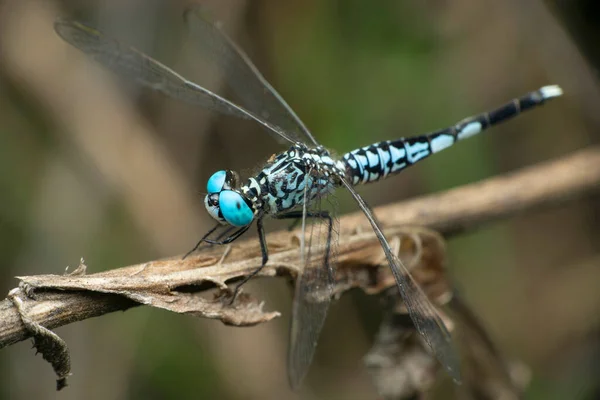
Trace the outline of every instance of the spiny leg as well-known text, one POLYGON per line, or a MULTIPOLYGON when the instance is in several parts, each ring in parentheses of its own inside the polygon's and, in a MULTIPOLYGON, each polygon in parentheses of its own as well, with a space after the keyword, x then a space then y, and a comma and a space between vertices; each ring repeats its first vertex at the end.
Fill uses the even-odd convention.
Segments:
POLYGON ((219 245, 228 244, 232 242, 238 238, 244 233, 248 230, 249 226, 243 227, 237 231, 232 235, 223 240, 220 240, 226 235, 230 233, 235 227, 232 226, 227 228, 224 232, 220 233, 215 240, 207 239, 215 230, 221 226, 221 224, 217 224, 217 225, 206 233, 191 250, 184 255, 182 259, 184 259, 199 248, 200 245, 204 242, 213 245, 219 245))
POLYGON ((185 254, 182 258, 183 259, 187 258, 187 257, 198 249, 200 245, 204 242, 206 238, 210 235, 222 225, 218 223, 218 224, 208 231, 196 244, 192 249, 185 254))
POLYGON ((217 236, 217 237, 213 240, 218 241, 225 237, 237 227, 234 226, 230 226, 217 236))
MULTIPOLYGON (((220 224, 219 224, 208 232, 194 247, 194 248, 184 255, 183 260, 189 255, 195 251, 199 249, 200 245, 204 242, 208 243, 209 245, 218 244, 227 244, 219 241, 226 236, 236 228, 235 226, 230 226, 222 232, 214 239, 214 243, 207 241, 207 237, 212 233, 218 228, 220 224)), ((245 232, 245 229, 233 239, 234 240, 238 238, 241 234, 245 232)), ((226 243, 229 243, 233 240, 231 240, 226 243)))
POLYGON ((245 277, 243 279, 236 287, 233 294, 230 304, 234 302, 237 297, 242 286, 246 283, 257 274, 259 273, 266 264, 268 260, 268 251, 267 244, 264 231, 263 222, 263 217, 257 219, 257 228, 261 250, 262 257, 262 261, 261 266, 256 269, 251 273, 245 277))
MULTIPOLYGON (((223 240, 221 240, 223 237, 231 232, 234 226, 229 227, 223 232, 219 234, 215 240, 208 239, 208 236, 214 232, 222 224, 218 224, 207 232, 194 247, 194 248, 184 255, 183 259, 196 250, 204 242, 214 245, 223 245, 228 244, 234 241, 247 231, 251 225, 244 226, 223 240)), ((261 240, 261 249, 263 256, 263 260, 261 268, 266 264, 268 257, 266 247, 266 241, 263 246, 264 236, 264 230, 262 226, 262 218, 257 221, 257 225, 259 230, 259 237, 261 240)), ((236 287, 231 303, 235 300, 236 297, 241 285, 248 281, 248 280, 261 270, 259 268, 246 278, 236 287)))
MULTIPOLYGON (((217 239, 215 240, 204 238, 204 242, 215 245, 223 245, 228 244, 236 240, 237 239, 249 229, 250 225, 248 225, 241 228, 230 236, 226 238, 223 240, 218 240, 224 235, 219 235, 217 239)), ((228 233, 231 230, 227 230, 228 233)))

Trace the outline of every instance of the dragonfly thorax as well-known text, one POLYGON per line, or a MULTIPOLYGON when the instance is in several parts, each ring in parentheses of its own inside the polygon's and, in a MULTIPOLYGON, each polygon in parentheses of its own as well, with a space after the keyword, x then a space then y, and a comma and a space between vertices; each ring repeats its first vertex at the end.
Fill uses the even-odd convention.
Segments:
POLYGON ((239 189, 254 206, 258 210, 267 214, 275 215, 284 213, 313 200, 318 197, 331 193, 339 183, 338 176, 345 174, 345 166, 342 162, 334 160, 326 149, 319 147, 310 148, 300 144, 296 144, 284 152, 272 156, 264 167, 256 176, 252 177, 239 189))
POLYGON ((207 185, 207 194, 204 201, 206 209, 213 218, 223 225, 231 225, 240 227, 249 225, 253 221, 256 210, 254 205, 238 188, 238 175, 234 171, 226 170, 222 170, 214 173, 209 179, 207 185))

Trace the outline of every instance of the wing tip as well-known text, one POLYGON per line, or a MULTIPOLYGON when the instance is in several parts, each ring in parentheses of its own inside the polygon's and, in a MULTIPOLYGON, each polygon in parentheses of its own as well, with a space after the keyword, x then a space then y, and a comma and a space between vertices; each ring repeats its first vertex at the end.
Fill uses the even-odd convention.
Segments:
POLYGON ((290 388, 294 391, 298 391, 302 384, 307 373, 307 368, 300 367, 294 363, 294 357, 291 357, 291 353, 288 356, 287 374, 288 376, 288 381, 290 388))
POLYGON ((54 22, 53 26, 55 31, 62 39, 71 44, 77 47, 77 42, 78 34, 83 34, 94 38, 96 41, 101 34, 98 30, 80 22, 64 18, 58 17, 54 22))
POLYGON ((55 32, 57 32, 62 38, 62 33, 64 32, 64 28, 67 28, 72 26, 72 21, 62 18, 58 17, 54 22, 53 25, 55 32))
POLYGON ((460 385, 462 384, 462 378, 460 368, 457 366, 451 366, 447 365, 446 364, 445 369, 449 376, 451 377, 455 384, 460 385))
POLYGON ((288 382, 290 387, 292 391, 296 392, 300 389, 303 378, 301 379, 298 377, 290 373, 288 373, 288 382))
POLYGON ((54 25, 55 30, 57 30, 64 27, 71 28, 78 28, 83 25, 79 23, 76 21, 61 17, 60 17, 56 19, 55 18, 54 25))

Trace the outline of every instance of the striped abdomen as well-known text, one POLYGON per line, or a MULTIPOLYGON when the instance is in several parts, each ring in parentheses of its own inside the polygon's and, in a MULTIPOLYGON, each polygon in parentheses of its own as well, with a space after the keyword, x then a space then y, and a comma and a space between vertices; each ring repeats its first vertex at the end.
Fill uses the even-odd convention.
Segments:
POLYGON ((547 100, 561 95, 562 91, 559 86, 554 85, 543 87, 520 98, 514 100, 492 111, 464 119, 453 126, 425 135, 409 138, 380 142, 346 153, 342 158, 350 179, 354 185, 373 182, 399 172, 411 165, 428 156, 451 146, 458 141, 475 135, 492 126, 516 116, 522 112, 542 104, 547 100))

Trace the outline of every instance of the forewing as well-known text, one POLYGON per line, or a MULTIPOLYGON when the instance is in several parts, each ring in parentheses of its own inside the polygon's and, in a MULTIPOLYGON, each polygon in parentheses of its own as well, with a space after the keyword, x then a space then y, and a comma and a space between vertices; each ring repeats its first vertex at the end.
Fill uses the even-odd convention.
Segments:
POLYGON ((341 177, 343 184, 350 192, 368 219, 383 249, 405 305, 412 320, 417 330, 427 343, 439 361, 456 382, 461 382, 459 360, 451 341, 450 334, 441 319, 435 307, 429 300, 422 290, 414 280, 410 273, 398 257, 392 250, 372 212, 364 200, 345 179, 341 177))
POLYGON ((317 142, 310 132, 299 118, 274 88, 269 84, 249 58, 225 33, 203 16, 198 8, 187 11, 186 16, 191 35, 197 48, 205 59, 216 64, 225 74, 226 82, 235 93, 244 107, 262 119, 279 128, 296 141, 312 145, 318 146, 317 142))
POLYGON ((166 66, 132 47, 123 44, 105 35, 99 31, 76 21, 57 20, 54 25, 56 32, 66 41, 90 56, 98 62, 121 76, 163 93, 171 97, 204 107, 221 113, 255 121, 271 132, 290 142, 295 143, 296 141, 280 128, 262 119, 255 114, 241 107, 197 84, 188 80, 166 66))
POLYGON ((307 372, 313 358, 319 336, 324 324, 333 293, 335 274, 336 251, 338 238, 338 221, 335 217, 335 206, 327 210, 321 206, 335 198, 331 195, 324 199, 319 199, 304 207, 302 224, 301 251, 303 262, 303 269, 299 274, 295 284, 295 294, 293 303, 288 360, 288 374, 291 387, 295 388, 299 387, 307 372), (324 211, 328 211, 330 219, 319 217, 324 211))

